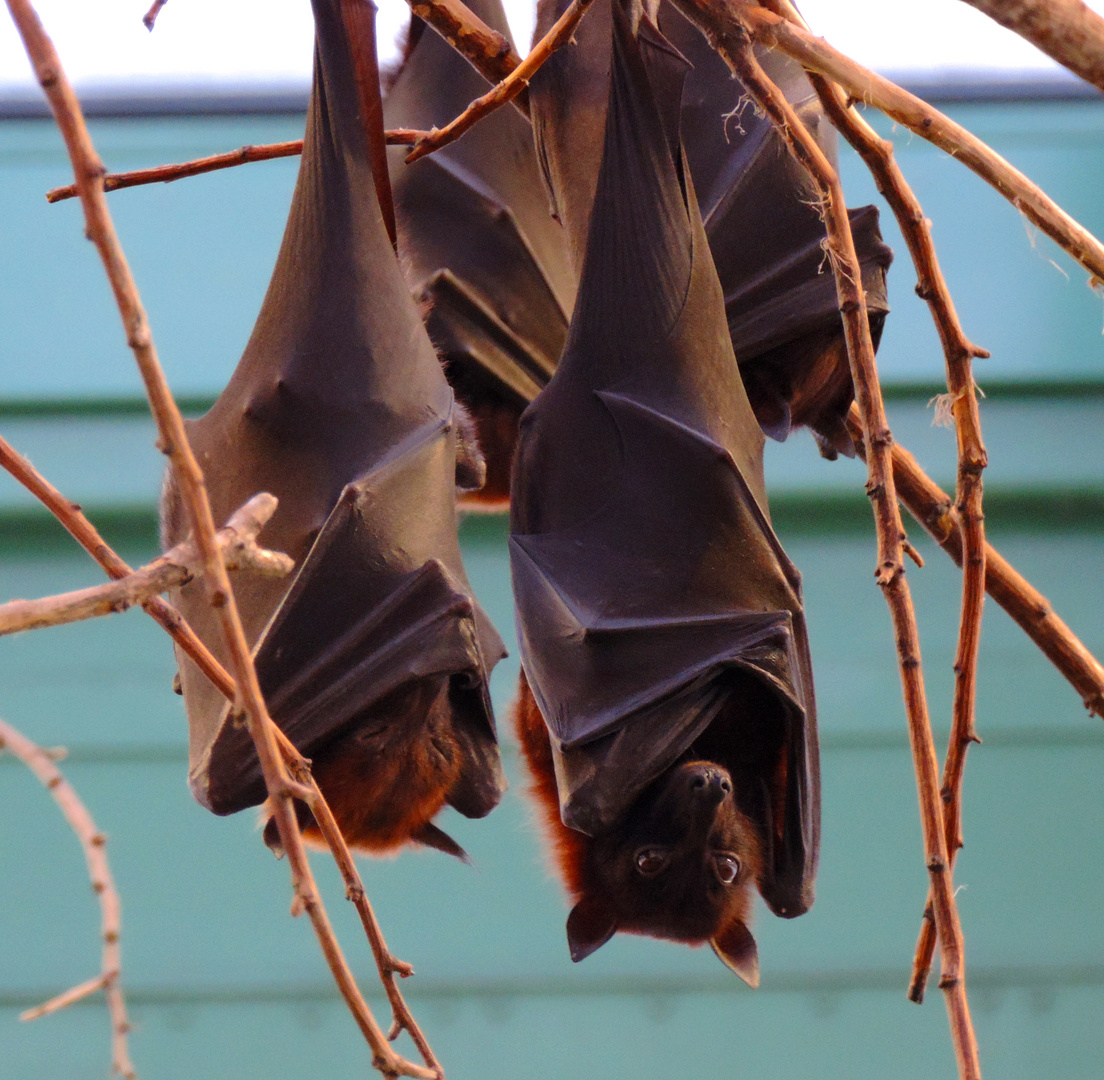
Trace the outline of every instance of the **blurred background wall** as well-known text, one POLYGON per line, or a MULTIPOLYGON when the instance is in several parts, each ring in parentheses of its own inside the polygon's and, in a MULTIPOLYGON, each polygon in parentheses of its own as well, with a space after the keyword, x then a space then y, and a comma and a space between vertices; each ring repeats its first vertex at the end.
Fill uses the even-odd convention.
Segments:
MULTIPOLYGON (((516 651, 496 669, 494 687, 512 790, 489 820, 444 822, 475 859, 474 869, 429 852, 361 866, 391 947, 419 972, 404 990, 453 1080, 675 1076, 925 1078, 954 1075, 944 1007, 934 980, 922 1008, 904 997, 926 886, 916 800, 887 611, 873 580, 875 549, 860 465, 823 462, 803 432, 767 453, 776 529, 804 576, 823 744, 824 846, 816 907, 792 923, 758 912, 762 988, 750 992, 705 951, 621 936, 576 968, 564 944, 565 901, 544 867, 507 721, 517 670, 516 651)), ((328 978, 308 924, 288 917, 288 871, 264 849, 250 814, 215 820, 187 794, 185 728, 168 639, 140 611, 98 622, 0 640, 0 715, 44 745, 69 748, 64 768, 103 830, 123 901, 123 977, 135 1023, 131 1055, 144 1078, 367 1076, 370 1056, 328 978)), ((983 630, 977 726, 985 743, 970 752, 965 789, 966 846, 956 868, 972 1004, 987 1078, 1104 1076, 1104 729, 1013 623, 990 601, 983 630)), ((1083 273, 970 173, 906 133, 895 133, 899 160, 935 226, 935 240, 967 334, 994 356, 977 364, 991 467, 986 474, 988 535, 1099 656, 1104 650, 1104 298, 1088 289, 1083 273)), ((162 466, 130 356, 76 202, 48 207, 42 193, 70 178, 57 132, 20 105, 0 122, 0 431, 85 510, 132 564, 156 553, 155 508, 162 466)), ((109 196, 172 385, 195 415, 225 383, 245 344, 275 257, 297 165, 288 159, 109 196)), ((16 1014, 98 971, 98 917, 79 849, 50 800, 20 764, 0 758, 0 1079, 98 1078, 108 1074, 108 1020, 99 999, 28 1026, 16 1014)), ((975 86, 956 90, 944 108, 1009 158, 1096 234, 1104 234, 1104 102, 1067 90, 975 86)), ((295 97, 234 102, 101 104, 92 134, 114 172, 300 136, 303 117, 295 97)), ((890 275, 891 313, 879 357, 895 434, 948 491, 954 488, 954 435, 931 423, 943 360, 897 232, 882 215, 899 260, 890 275)), ((99 582, 99 570, 7 477, 0 477, 0 597, 31 597, 99 582)), ((948 728, 959 583, 950 561, 913 526, 910 536, 927 565, 908 569, 919 612, 933 721, 942 754, 948 728)), ((471 581, 505 638, 512 633, 504 518, 478 517, 463 526, 471 581)), ((364 987, 373 992, 375 968, 335 876, 320 856, 315 863, 343 944, 364 987)), ((851 206, 877 199, 856 158, 844 152, 844 183, 851 206)))

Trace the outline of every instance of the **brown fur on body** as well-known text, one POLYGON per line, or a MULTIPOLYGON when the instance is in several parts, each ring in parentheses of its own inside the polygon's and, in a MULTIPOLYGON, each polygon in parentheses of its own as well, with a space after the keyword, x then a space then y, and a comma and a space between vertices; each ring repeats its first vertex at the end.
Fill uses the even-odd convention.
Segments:
POLYGON ((532 779, 531 788, 564 883, 575 904, 566 925, 573 960, 582 960, 617 932, 636 933, 698 945, 709 942, 721 960, 754 987, 759 982, 756 946, 748 927, 755 886, 762 870, 761 846, 755 825, 736 805, 730 772, 716 763, 689 758, 674 765, 649 785, 613 828, 593 838, 564 826, 561 820, 549 733, 523 673, 514 723, 532 779), (725 883, 718 874, 737 865, 735 880, 725 883))
MULTIPOLYGON (((447 678, 436 684, 424 681, 397 691, 372 711, 379 722, 363 725, 323 747, 312 757, 312 773, 350 849, 365 854, 391 854, 408 843, 427 844, 463 858, 464 852, 431 823, 462 775, 463 751, 453 726, 447 678)), ((297 815, 306 840, 315 845, 326 846, 320 829, 306 805, 296 803, 297 815)), ((267 803, 263 812, 266 844, 279 852, 279 838, 267 803)))
POLYGON ((446 364, 446 372, 459 404, 463 406, 474 431, 479 450, 485 463, 483 482, 477 490, 466 489, 459 493, 460 505, 469 510, 498 511, 509 507, 511 472, 518 435, 519 417, 528 403, 465 358, 452 356, 446 364))

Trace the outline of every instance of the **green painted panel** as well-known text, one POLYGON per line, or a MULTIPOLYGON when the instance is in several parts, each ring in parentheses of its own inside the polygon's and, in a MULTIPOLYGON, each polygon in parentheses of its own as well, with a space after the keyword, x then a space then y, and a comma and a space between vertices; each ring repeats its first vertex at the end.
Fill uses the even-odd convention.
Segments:
MULTIPOLYGON (((865 537, 798 531, 782 538, 804 573, 824 739, 824 850, 816 907, 793 923, 758 914, 764 988, 755 995, 734 984, 709 953, 632 937, 617 938, 578 968, 566 956, 561 892, 546 873, 509 736, 505 756, 513 790, 487 822, 445 821, 477 861, 474 870, 430 852, 363 864, 366 882, 392 947, 419 970, 411 994, 452 1077, 585 1075, 663 1077, 675 1071, 716 1071, 718 1052, 730 1056, 723 1075, 886 1076, 949 1075, 952 1065, 939 993, 921 1010, 902 996, 925 889, 915 795, 884 605, 872 580, 873 546, 865 537), (569 1032, 579 1033, 584 1051, 568 1050, 569 1032)), ((214 1076, 320 1074, 364 1068, 364 1050, 331 993, 308 924, 288 918, 288 871, 261 847, 251 814, 215 820, 187 794, 180 705, 167 689, 171 660, 158 630, 136 613, 105 622, 0 641, 0 713, 47 744, 70 742, 75 750, 66 768, 104 831, 124 902, 124 963, 139 1022, 133 1050, 145 1075, 173 1077, 199 1052, 214 1076)), ((1099 798, 1104 731, 1005 616, 990 605, 984 631, 979 726, 986 743, 971 750, 966 789, 966 847, 956 876, 986 1076, 1096 1076, 1104 1056, 1099 1030, 1104 948, 1099 899, 1104 873, 1104 805, 1099 798)), ((104 1020, 91 1005, 29 1027, 16 1024, 15 1010, 89 976, 97 961, 97 916, 78 848, 41 789, 18 765, 3 758, 0 769, 6 823, 0 841, 0 1078, 103 1075, 104 1020)), ((1041 587, 1090 646, 1104 652, 1100 535, 1010 533, 994 540, 1041 587)), ((928 567, 909 571, 918 602, 935 724, 946 728, 958 577, 942 554, 923 544, 928 567)), ((500 628, 511 628, 503 520, 492 516, 467 522, 464 547, 473 584, 500 628)), ((90 580, 83 560, 14 553, 0 562, 0 591, 36 594, 90 580)), ((319 880, 356 971, 371 986, 371 962, 335 874, 318 858, 319 880)), ((493 689, 504 729, 517 669, 513 658, 499 666, 493 689)))
MULTIPOLYGON (((226 380, 246 343, 274 262, 297 169, 297 159, 285 159, 112 195, 110 207, 150 318, 161 360, 177 394, 208 393, 226 380)), ((44 201, 45 190, 72 181, 61 142, 50 121, 0 121, 0 247, 7 255, 0 270, 0 397, 133 395, 142 391, 95 249, 84 240, 79 204, 75 200, 51 206, 44 201)), ((94 120, 89 127, 108 169, 119 171, 194 158, 242 146, 302 137, 301 117, 190 117, 170 119, 94 120)))
MULTIPOLYGON (((452 1080, 547 1080, 556 1076, 626 1080, 677 1076, 768 1077, 782 1080, 837 1076, 849 1080, 925 1080, 956 1075, 938 992, 921 1009, 905 1001, 898 988, 873 991, 821 988, 783 992, 709 989, 689 994, 641 986, 584 995, 474 995, 460 1002, 411 993, 412 1006, 452 1080)), ((326 997, 290 1001, 148 1003, 134 1008, 133 1056, 142 1075, 167 1080, 193 1080, 199 1067, 206 1076, 239 1080, 288 1080, 371 1075, 368 1054, 343 1006, 326 997)), ((985 1075, 996 1080, 1079 1080, 1104 1074, 1104 1055, 1099 1026, 1104 990, 1100 985, 1044 986, 1000 985, 975 995, 974 1017, 985 1075)), ((107 1019, 96 1009, 84 1007, 25 1028, 23 1046, 5 1046, 0 1075, 3 1080, 96 1080, 107 1075, 107 1019)), ((0 1031, 14 1023, 11 1010, 0 1010, 0 1031)))
MULTIPOLYGON (((252 326, 281 235, 296 168, 294 158, 111 195, 113 213, 148 308, 162 360, 178 394, 214 394, 228 377, 252 326)), ((47 121, 0 121, 0 249, 23 255, 0 266, 0 398, 133 395, 140 389, 95 253, 83 240, 77 203, 47 206, 42 194, 69 178, 59 138, 47 121)), ((939 253, 968 335, 995 354, 977 366, 981 384, 1012 378, 1101 378, 1104 373, 1104 304, 1085 287, 1085 276, 1047 240, 1030 235, 1016 211, 964 168, 911 135, 896 133, 898 158, 934 225, 939 253)), ((1104 104, 1093 102, 955 105, 948 110, 1049 191, 1061 205, 1099 234, 1104 228, 1104 104)), ((167 119, 96 120, 91 127, 108 168, 120 170, 182 160, 254 143, 295 138, 302 132, 298 117, 182 117, 167 119)), ((885 233, 899 255, 889 283, 893 307, 879 360, 886 381, 935 382, 942 378, 942 357, 925 307, 912 293, 913 276, 895 227, 883 210, 885 233)), ((842 170, 850 204, 879 200, 855 155, 844 150, 842 170)))
MULTIPOLYGON (((152 421, 140 412, 107 412, 97 415, 0 415, 0 433, 62 492, 84 506, 94 518, 97 510, 128 508, 152 510, 160 491, 165 459, 155 449, 156 433, 152 421)), ((987 493, 1044 494, 1055 491, 1104 492, 1104 396, 1073 395, 1056 398, 990 400, 982 403, 983 434, 991 461, 984 477, 987 493)), ((765 465, 771 500, 836 497, 849 494, 861 499, 867 473, 859 460, 824 461, 807 431, 798 431, 784 444, 767 441, 765 465)), ((927 472, 948 491, 953 491, 957 464, 954 429, 933 425, 934 412, 921 397, 890 401, 887 413, 896 439, 915 455, 927 472)), ((33 508, 37 503, 22 487, 5 473, 0 475, 0 513, 33 508)))
MULTIPOLYGON (((872 110, 867 114, 883 135, 893 138, 897 160, 932 224, 937 252, 967 336, 992 352, 992 359, 975 362, 975 371, 980 384, 1005 378, 1100 378, 1104 368, 1104 299, 1086 286, 1088 274, 1022 218, 1018 211, 968 169, 904 129, 895 130, 872 110)), ((949 105, 945 111, 1003 155, 1097 236, 1104 234, 1104 102, 1067 102, 949 105)), ((913 293, 915 277, 897 227, 883 207, 883 231, 898 257, 889 275, 890 314, 878 359, 883 379, 933 381, 943 378, 943 358, 926 306, 913 293)), ((855 155, 847 153, 840 169, 849 205, 880 201, 871 179, 855 155)))

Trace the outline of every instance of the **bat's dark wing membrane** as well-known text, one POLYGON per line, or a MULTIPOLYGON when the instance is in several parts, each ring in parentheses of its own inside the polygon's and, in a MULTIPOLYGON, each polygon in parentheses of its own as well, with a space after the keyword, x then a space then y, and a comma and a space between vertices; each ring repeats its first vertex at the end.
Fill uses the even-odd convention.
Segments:
MULTIPOLYGON (((704 37, 669 2, 661 6, 660 28, 692 64, 683 100, 683 139, 707 234, 724 292, 730 333, 752 405, 766 433, 784 439, 793 424, 809 424, 826 454, 854 453, 843 422, 853 395, 834 282, 823 246, 826 233, 817 208, 817 195, 802 167, 791 157, 770 121, 747 104, 743 88, 704 37)), ((876 344, 888 309, 885 274, 893 255, 880 238, 877 208, 869 205, 849 212, 876 344)), ((832 162, 836 160, 837 138, 804 71, 790 58, 762 49, 757 57, 832 162)))
MULTIPOLYGON (((634 32, 631 13, 613 3, 612 59, 601 155, 576 307, 562 360, 548 387, 523 415, 512 497, 511 559, 522 657, 531 687, 550 728, 564 823, 591 833, 608 828, 650 781, 735 715, 737 738, 712 742, 718 759, 745 773, 764 718, 775 734, 771 750, 749 767, 767 789, 751 799, 769 853, 761 891, 776 912, 797 915, 811 904, 819 841, 819 781, 814 699, 798 574, 779 546, 768 521, 762 474, 763 436, 748 401, 733 354, 721 291, 678 137, 678 101, 687 63, 644 17, 634 32), (751 682, 759 714, 740 717, 743 700, 733 687, 751 682)), ((566 147, 575 137, 553 118, 550 135, 566 147)), ((571 204, 571 187, 556 193, 561 213, 571 204)))
MULTIPOLYGON (((445 362, 450 382, 475 417, 488 462, 488 480, 476 499, 505 498, 517 416, 550 377, 561 351, 574 298, 575 283, 561 227, 550 215, 547 196, 542 188, 529 124, 512 108, 504 108, 474 127, 463 139, 410 166, 404 164, 405 147, 390 148, 389 162, 400 232, 400 251, 411 287, 427 311, 427 327, 445 362)), ((389 89, 384 107, 386 126, 425 129, 444 125, 490 87, 476 71, 433 31, 415 17, 406 56, 389 89)), ((508 38, 509 32, 500 0, 473 0, 472 10, 508 38)))
MULTIPOLYGON (((455 691, 454 721, 470 751, 469 789, 456 797, 469 810, 486 813, 503 787, 486 684, 490 669, 503 653, 501 641, 470 594, 456 537, 457 425, 453 398, 387 239, 374 188, 340 3, 313 0, 317 34, 314 78, 301 167, 278 261, 253 334, 229 384, 207 416, 189 424, 188 435, 204 470, 215 518, 222 521, 257 490, 276 494, 280 507, 260 536, 263 545, 288 552, 300 567, 292 582, 236 573, 233 584, 265 696, 275 719, 307 755, 359 724, 374 722, 372 708, 399 684, 447 677, 455 691)), ((232 813, 265 797, 256 755, 219 694, 185 655, 178 654, 190 729, 190 782, 197 799, 217 813, 232 813)), ((179 589, 176 599, 184 615, 221 660, 226 654, 200 583, 179 589)), ((165 495, 164 540, 174 544, 183 532, 178 493, 169 477, 165 495)))
MULTIPOLYGON (((729 329, 752 407, 765 433, 782 440, 794 425, 809 425, 826 456, 854 452, 843 421, 853 396, 834 283, 822 245, 826 237, 809 180, 788 153, 768 119, 741 105, 745 90, 699 32, 669 3, 659 4, 661 31, 690 62, 682 101, 681 134, 707 236, 725 295, 729 329)), ((605 122, 611 16, 606 5, 595 5, 578 29, 574 42, 553 56, 534 77, 530 95, 539 157, 578 268, 586 245, 605 122)), ((876 343, 888 308, 885 277, 892 255, 879 234, 877 209, 871 205, 850 212, 876 343)), ((801 67, 787 57, 763 51, 759 58, 833 161, 837 140, 801 67)), ((537 34, 547 30, 567 6, 567 0, 541 0, 537 34)))

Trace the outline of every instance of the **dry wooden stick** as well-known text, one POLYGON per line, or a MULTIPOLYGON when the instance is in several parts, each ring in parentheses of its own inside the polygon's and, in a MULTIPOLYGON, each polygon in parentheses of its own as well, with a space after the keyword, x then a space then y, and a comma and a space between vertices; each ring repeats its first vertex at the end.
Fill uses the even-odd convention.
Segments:
POLYGON ((369 159, 371 163, 377 199, 392 248, 397 250, 397 237, 394 204, 388 169, 376 37, 376 8, 372 0, 341 0, 340 9, 350 47, 351 57, 360 106, 360 117, 364 128, 369 159))
MULTIPOLYGON (((994 547, 986 542, 986 591, 1026 633, 1078 693, 1089 712, 1104 719, 1104 667, 1092 654, 1054 611, 1047 599, 1018 573, 994 547)), ((895 444, 891 450, 898 495, 911 514, 958 565, 962 565, 961 538, 952 499, 930 479, 907 450, 895 444)), ((853 406, 848 418, 848 427, 861 454, 865 456, 860 416, 853 406)))
POLYGON ((434 128, 415 143, 405 160, 408 165, 456 140, 477 122, 514 98, 528 86, 528 82, 550 56, 570 40, 576 27, 593 0, 572 0, 571 4, 548 32, 521 63, 487 93, 474 101, 458 116, 441 129, 434 128))
MULTIPOLYGON (((441 1068, 401 994, 395 976, 407 977, 413 974, 412 966, 394 957, 387 946, 351 854, 326 801, 310 773, 310 765, 281 731, 276 731, 280 749, 293 776, 311 792, 307 802, 342 874, 348 899, 355 905, 367 935, 392 1011, 391 1040, 406 1029, 429 1068, 441 1073, 441 1068)), ((133 572, 127 563, 114 552, 75 503, 70 502, 0 436, 0 465, 42 502, 110 577, 119 579, 133 572)), ((233 701, 236 694, 233 679, 173 607, 157 595, 142 605, 145 611, 160 624, 224 696, 233 701)))
MULTIPOLYGON (((867 490, 874 508, 879 553, 876 579, 886 598, 893 620, 920 805, 926 863, 933 892, 942 959, 942 977, 955 1052, 962 1080, 980 1080, 980 1068, 965 986, 964 945, 954 897, 939 795, 938 767, 928 714, 915 616, 904 572, 901 523, 890 458, 892 436, 887 424, 876 369, 860 270, 838 177, 790 104, 764 73, 753 53, 749 34, 740 27, 719 29, 710 24, 702 27, 721 56, 728 62, 754 101, 771 119, 793 156, 808 172, 818 190, 827 231, 827 252, 835 278, 858 407, 869 453, 867 490)), ((687 0, 679 6, 699 24, 696 1, 687 0)))
MULTIPOLYGON (((426 22, 464 57, 492 85, 499 83, 510 75, 522 62, 508 38, 491 28, 460 0, 409 0, 412 14, 426 22)), ((512 99, 514 106, 528 118, 529 108, 527 91, 524 90, 512 99)))
MULTIPOLYGON (((160 182, 167 183, 180 179, 249 163, 301 155, 303 142, 299 139, 273 144, 247 145, 231 151, 182 163, 114 174, 108 173, 103 178, 105 192, 160 182)), ((387 145, 412 145, 426 133, 412 129, 391 129, 384 132, 387 145)), ((47 201, 53 203, 77 197, 77 185, 72 184, 51 189, 46 194, 47 201)))
POLYGON ((393 1019, 388 1038, 393 1041, 404 1029, 408 1032, 429 1068, 443 1076, 442 1069, 408 1007, 398 987, 395 976, 408 977, 414 973, 412 966, 393 956, 387 946, 345 840, 328 804, 310 773, 309 765, 282 731, 276 729, 291 772, 301 784, 311 789, 311 795, 306 802, 327 843, 345 883, 346 897, 356 907, 376 960, 379 977, 388 997, 393 1019))
MULTIPOLYGON (((29 601, 16 599, 0 605, 0 636, 74 622, 124 611, 174 587, 185 584, 195 576, 197 556, 194 544, 186 540, 146 566, 108 584, 29 601)), ((227 568, 231 570, 247 569, 265 576, 286 576, 294 567, 293 559, 281 553, 266 550, 256 544, 256 535, 276 510, 277 499, 268 493, 259 493, 232 515, 217 537, 227 568)))
POLYGON ((1019 34, 1053 59, 1098 88, 1104 91, 1104 19, 1080 0, 964 0, 1005 27, 1019 34))
POLYGON ((5 722, 0 719, 0 751, 6 750, 25 764, 49 791, 78 839, 84 852, 93 889, 99 900, 101 911, 101 935, 103 944, 100 974, 41 1005, 23 1012, 19 1019, 30 1021, 57 1011, 103 989, 108 1007, 112 1032, 112 1067, 115 1073, 129 1080, 137 1076, 128 1055, 127 1036, 130 1029, 120 980, 121 966, 120 930, 121 926, 121 904, 106 855, 106 836, 99 830, 77 794, 61 773, 51 755, 5 722))
MULTIPOLYGON (((948 389, 957 437, 956 511, 962 537, 963 567, 961 614, 954 666, 955 676, 951 731, 941 785, 946 843, 951 866, 964 843, 961 828, 961 791, 968 746, 977 740, 975 721, 977 667, 985 590, 985 548, 982 472, 987 464, 971 362, 974 357, 987 358, 990 354, 967 340, 938 262, 928 220, 896 162, 891 141, 881 139, 848 102, 838 86, 813 72, 810 79, 831 121, 863 159, 892 210, 908 246, 917 275, 916 293, 927 301, 944 351, 948 389)), ((929 892, 908 995, 918 1003, 922 1001, 935 944, 934 912, 929 892)), ((770 0, 766 6, 800 26, 807 27, 789 0, 770 0)))
POLYGON ((1097 280, 1104 282, 1104 244, 1066 213, 1037 186, 978 138, 925 102, 838 52, 824 41, 769 10, 737 0, 676 0, 678 6, 699 26, 711 33, 733 35, 741 26, 757 41, 788 54, 809 70, 819 72, 840 85, 852 100, 874 105, 886 115, 936 145, 976 173, 1011 202, 1024 216, 1063 248, 1097 280))
POLYGON ((274 725, 267 713, 219 548, 201 471, 187 441, 183 421, 161 371, 143 307, 113 227, 102 186, 104 170, 89 137, 78 102, 54 48, 29 0, 6 0, 38 78, 46 94, 72 160, 89 238, 96 245, 106 271, 159 428, 162 450, 169 457, 202 562, 208 596, 223 633, 236 686, 235 709, 243 715, 256 747, 281 842, 288 855, 294 890, 293 913, 307 911, 334 979, 373 1053, 373 1065, 386 1076, 439 1077, 441 1072, 413 1064, 395 1053, 371 1013, 342 954, 315 885, 295 815, 293 798, 309 797, 311 793, 289 775, 279 750, 274 725))

